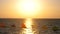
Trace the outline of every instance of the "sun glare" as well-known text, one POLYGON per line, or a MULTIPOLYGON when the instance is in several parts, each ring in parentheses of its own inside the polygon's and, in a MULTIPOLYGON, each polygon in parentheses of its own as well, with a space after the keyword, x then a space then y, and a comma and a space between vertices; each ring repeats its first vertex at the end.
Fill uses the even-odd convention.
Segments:
POLYGON ((32 27, 32 19, 28 18, 26 19, 24 25, 25 23, 26 28, 24 28, 22 32, 25 34, 33 34, 32 27))
POLYGON ((28 1, 22 4, 23 11, 24 10, 28 12, 30 12, 34 10, 34 3, 32 1, 28 1))
POLYGON ((28 18, 27 18, 25 22, 26 27, 28 28, 32 28, 32 19, 28 18))
POLYGON ((39 11, 40 9, 41 11, 41 4, 36 0, 20 0, 20 1, 15 4, 17 4, 16 7, 18 11, 21 15, 21 16, 26 17, 32 17, 37 15, 39 11))

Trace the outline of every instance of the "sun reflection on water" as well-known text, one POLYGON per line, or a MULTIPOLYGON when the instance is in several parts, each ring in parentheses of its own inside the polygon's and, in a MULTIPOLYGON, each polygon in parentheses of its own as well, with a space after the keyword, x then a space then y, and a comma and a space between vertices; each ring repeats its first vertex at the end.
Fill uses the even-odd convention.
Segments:
POLYGON ((28 18, 26 19, 24 25, 25 23, 26 28, 23 28, 23 32, 22 30, 23 34, 34 34, 32 30, 32 19, 28 18))

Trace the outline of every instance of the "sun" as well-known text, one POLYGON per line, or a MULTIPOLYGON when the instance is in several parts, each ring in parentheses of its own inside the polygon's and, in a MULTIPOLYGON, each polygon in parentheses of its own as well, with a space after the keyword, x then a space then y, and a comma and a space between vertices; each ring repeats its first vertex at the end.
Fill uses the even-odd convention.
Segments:
POLYGON ((31 10, 31 13, 34 9, 34 3, 30 1, 28 2, 26 2, 22 4, 23 11, 24 9, 25 11, 30 12, 31 10))
POLYGON ((32 17, 36 16, 39 12, 40 8, 41 10, 41 6, 38 1, 37 3, 37 0, 33 1, 35 0, 20 0, 17 4, 16 2, 17 6, 16 4, 17 11, 22 15, 20 16, 27 17, 32 17))
POLYGON ((28 2, 23 3, 21 9, 22 7, 21 12, 22 14, 26 16, 31 16, 35 14, 34 8, 35 10, 34 3, 30 1, 28 2), (22 11, 22 9, 23 9, 23 10, 22 11))

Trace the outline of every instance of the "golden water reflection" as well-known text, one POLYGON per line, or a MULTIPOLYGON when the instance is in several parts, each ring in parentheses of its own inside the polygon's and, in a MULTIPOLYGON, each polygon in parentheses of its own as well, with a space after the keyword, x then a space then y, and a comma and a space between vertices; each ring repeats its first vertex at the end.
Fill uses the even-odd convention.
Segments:
POLYGON ((26 19, 24 25, 25 23, 26 28, 23 28, 22 34, 34 34, 33 30, 32 29, 32 19, 28 18, 26 19))

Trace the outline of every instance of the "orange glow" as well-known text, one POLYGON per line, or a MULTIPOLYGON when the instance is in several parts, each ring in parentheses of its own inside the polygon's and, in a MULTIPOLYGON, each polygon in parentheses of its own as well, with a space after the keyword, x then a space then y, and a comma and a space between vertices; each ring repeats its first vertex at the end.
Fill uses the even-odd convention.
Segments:
POLYGON ((16 7, 19 14, 20 13, 22 17, 27 18, 36 16, 40 11, 41 14, 40 10, 41 12, 42 6, 37 0, 18 0, 20 1, 16 3, 16 7))
MULTIPOLYGON (((59 19, 60 18, 60 10, 59 10, 59 7, 60 7, 59 5, 59 2, 57 3, 57 2, 54 2, 51 0, 50 2, 49 0, 46 1, 46 0, 6 0, 6 1, 4 1, 2 0, 2 2, 1 2, 1 7, 0 7, 1 9, 0 9, 0 18, 27 18, 27 17, 31 17, 31 18, 58 18, 59 19), (58 7, 58 8, 57 8, 58 7)), ((56 1, 58 1, 56 0, 56 1)), ((55 1, 55 0, 54 0, 55 1)))
POLYGON ((32 27, 32 19, 28 18, 26 19, 24 25, 25 23, 26 27, 23 31, 24 34, 33 34, 32 27))
POLYGON ((28 18, 27 18, 25 22, 26 27, 28 28, 32 28, 32 19, 28 18))

